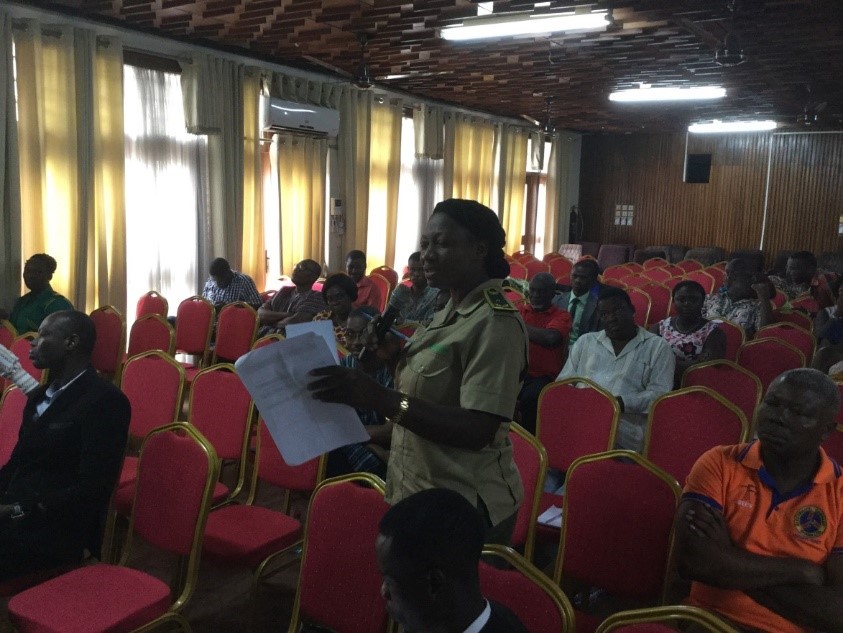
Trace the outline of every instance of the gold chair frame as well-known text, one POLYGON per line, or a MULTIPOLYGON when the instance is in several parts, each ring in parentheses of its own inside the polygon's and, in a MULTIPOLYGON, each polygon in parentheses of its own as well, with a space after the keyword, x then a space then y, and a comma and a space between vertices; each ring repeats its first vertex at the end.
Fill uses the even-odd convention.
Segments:
POLYGON ((697 607, 681 605, 666 606, 618 612, 610 616, 599 625, 594 633, 610 633, 624 626, 645 623, 655 623, 683 621, 698 624, 711 633, 739 633, 739 631, 710 612, 697 607))
POLYGON ((110 382, 119 386, 121 381, 121 376, 123 365, 122 361, 126 350, 126 321, 121 312, 111 305, 106 305, 98 308, 91 312, 89 316, 93 318, 96 313, 115 314, 118 318, 120 322, 121 328, 119 340, 117 347, 115 362, 115 370, 110 382))
POLYGON ((535 437, 539 439, 541 426, 541 407, 543 398, 546 392, 555 385, 571 385, 575 386, 580 383, 586 384, 590 388, 600 393, 611 403, 613 410, 613 419, 610 432, 609 439, 606 450, 611 450, 615 443, 616 439, 621 410, 618 401, 613 395, 593 381, 586 377, 573 377, 550 383, 543 388, 539 395, 537 407, 538 413, 536 423, 536 432, 535 437))
MULTIPOLYGON (((212 303, 200 295, 194 295, 185 299, 179 303, 179 307, 188 302, 202 302, 210 308, 211 320, 204 345, 204 349, 199 364, 200 367, 207 365, 210 354, 210 341, 215 327, 216 319, 216 312, 212 303)), ((178 325, 176 328, 176 341, 177 339, 178 329, 178 325)), ((175 352, 179 353, 178 347, 175 352)), ((191 354, 188 352, 182 352, 186 354, 191 354)))
MULTIPOLYGON (((167 326, 168 332, 168 346, 166 352, 170 356, 174 355, 175 349, 175 330, 167 319, 158 314, 154 314, 147 314, 135 320, 134 324, 149 320, 155 320, 162 324, 167 326)), ((129 333, 129 342, 131 342, 131 327, 129 333)))
MULTIPOLYGON (((753 380, 757 387, 752 419, 747 419, 750 431, 754 428, 755 417, 754 412, 760 402, 763 395, 762 390, 762 385, 759 378, 751 371, 739 365, 735 362, 727 359, 716 359, 709 361, 695 364, 687 368, 683 373, 681 384, 682 389, 686 387, 686 377, 696 370, 716 366, 726 366, 745 375, 753 380)), ((702 385, 691 385, 694 386, 704 386, 702 385)), ((742 326, 734 323, 738 327, 742 326)))
MULTIPOLYGON (((148 313, 141 316, 146 316, 150 314, 157 314, 165 319, 169 309, 169 301, 159 292, 155 290, 150 290, 140 296, 136 303, 136 312, 137 310, 137 305, 141 303, 145 297, 159 298, 163 302, 164 306, 164 315, 160 315, 159 313, 148 313)), ((138 320, 143 317, 137 317, 136 321, 138 320)))
MULTIPOLYGON (((256 310, 248 304, 242 301, 237 301, 225 305, 216 316, 216 322, 218 327, 219 318, 224 311, 235 308, 240 309, 245 309, 251 312, 254 318, 254 324, 248 348, 251 350, 255 342, 260 323, 256 310)), ((211 365, 215 365, 219 363, 217 352, 217 345, 215 345, 212 354, 211 365)))
MULTIPOLYGON (((539 456, 539 468, 537 484, 530 501, 531 507, 527 534, 524 546, 524 559, 532 562, 535 544, 535 530, 541 502, 544 483, 548 467, 548 460, 547 453, 543 445, 530 433, 520 425, 515 422, 510 422, 510 432, 514 433, 529 444, 539 456)), ((527 498, 523 501, 527 503, 527 498)))

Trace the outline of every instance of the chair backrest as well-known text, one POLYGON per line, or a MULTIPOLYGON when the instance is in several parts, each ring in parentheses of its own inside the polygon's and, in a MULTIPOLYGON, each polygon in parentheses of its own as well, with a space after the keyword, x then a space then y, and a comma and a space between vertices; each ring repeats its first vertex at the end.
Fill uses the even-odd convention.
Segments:
POLYGON ((165 318, 168 316, 168 300, 156 291, 150 290, 139 298, 136 305, 136 320, 146 315, 155 314, 165 318))
POLYGON ((804 354, 807 366, 811 364, 816 347, 816 338, 812 332, 792 323, 783 322, 771 324, 761 328, 756 332, 755 339, 773 338, 784 341, 789 343, 798 349, 804 354))
POLYGON ((386 630, 388 617, 381 593, 382 578, 377 563, 375 547, 379 523, 389 506, 385 502, 383 481, 371 475, 360 473, 327 480, 319 485, 312 496, 307 517, 298 586, 289 629, 290 633, 298 631, 301 620, 342 633, 380 633, 386 630), (343 516, 350 520, 336 520, 343 516))
POLYGON ((762 397, 773 380, 782 373, 788 370, 806 366, 804 354, 792 345, 782 340, 766 338, 747 342, 742 345, 737 354, 737 363, 743 367, 753 372, 760 379, 762 386, 762 397))
POLYGON ((585 378, 572 378, 548 384, 539 395, 536 436, 547 451, 549 467, 559 470, 566 471, 574 460, 584 455, 603 452, 611 449, 615 441, 620 408, 616 398, 593 382, 585 378))
POLYGON ((214 318, 214 307, 208 299, 195 295, 182 301, 177 308, 176 335, 176 350, 188 354, 201 356, 203 361, 207 360, 208 351, 214 318))
POLYGON ((762 386, 760 381, 754 373, 729 360, 719 359, 693 365, 685 370, 682 379, 682 387, 702 386, 708 388, 724 397, 739 408, 752 428, 755 412, 762 395, 762 386))
POLYGON ((675 276, 672 273, 664 268, 650 268, 644 270, 641 274, 641 276, 646 278, 653 282, 662 283, 675 276))
POLYGON ((747 419, 739 408, 724 397, 706 387, 696 386, 681 389, 664 394, 656 399, 650 407, 642 454, 655 464, 667 472, 683 485, 693 465, 704 452, 716 446, 742 443, 748 439, 749 429, 747 419))
POLYGON ((0 322, 0 344, 8 349, 18 334, 15 328, 10 321, 3 319, 0 322))
POLYGON ((574 578, 590 586, 602 588, 613 596, 649 600, 659 600, 663 593, 673 537, 674 514, 681 492, 680 486, 672 477, 633 451, 611 451, 602 454, 585 456, 575 461, 567 472, 560 545, 554 571, 554 581, 558 584, 562 578, 574 578))
POLYGON ((653 257, 651 258, 645 259, 642 263, 644 269, 660 268, 670 263, 664 258, 662 257, 653 257))
POLYGON ((129 432, 133 437, 144 438, 155 428, 170 424, 178 419, 180 413, 185 377, 184 368, 171 357, 160 351, 151 351, 127 359, 122 375, 121 389, 130 401, 131 413, 129 432))
POLYGON ((258 329, 258 318, 255 309, 244 302, 237 301, 226 305, 218 313, 216 340, 213 352, 212 362, 228 361, 232 362, 250 351, 258 329))
POLYGON ((643 285, 637 289, 645 293, 650 297, 651 303, 649 321, 652 324, 657 323, 665 318, 669 315, 672 302, 672 297, 671 290, 666 286, 656 282, 643 285))
POLYGON ((522 250, 511 254, 510 256, 515 260, 526 264, 526 262, 535 260, 535 257, 532 253, 522 250))
MULTIPOLYGON (((827 439, 822 445, 828 455, 839 464, 843 464, 843 426, 839 421, 836 429, 832 431, 827 439)), ((839 420, 842 414, 838 414, 838 420, 839 420)), ((2 433, 2 429, 0 429, 0 433, 2 433)))
POLYGON ((744 328, 739 324, 729 320, 718 317, 716 319, 722 322, 718 326, 724 333, 726 337, 725 359, 732 361, 736 361, 738 351, 742 345, 746 342, 746 334, 744 328))
POLYGON ((814 315, 819 311, 819 302, 812 296, 806 295, 790 301, 790 307, 794 310, 801 310, 809 314, 814 315))
POLYGON ((567 259, 561 256, 557 256, 556 258, 548 260, 551 275, 556 279, 562 278, 567 279, 570 283, 570 275, 573 264, 567 259))
POLYGON ((686 279, 695 281, 701 285, 707 294, 711 294, 717 289, 715 278, 710 273, 705 270, 695 270, 686 274, 686 279))
POLYGON ((15 338, 9 348, 11 352, 15 354, 20 361, 22 369, 27 372, 40 382, 43 382, 45 372, 35 366, 28 356, 31 348, 31 343, 38 335, 33 332, 28 332, 19 335, 15 338))
POLYGON ((195 375, 191 384, 188 414, 188 422, 198 429, 213 446, 219 458, 223 460, 244 460, 248 447, 248 439, 254 406, 251 397, 236 372, 234 365, 225 363, 214 365, 200 371, 195 375))
POLYGON ((674 633, 678 629, 673 624, 695 624, 694 631, 705 631, 709 633, 739 633, 737 629, 728 624, 709 611, 696 607, 684 605, 669 606, 623 611, 611 615, 598 626, 595 633, 674 633))
POLYGON ((479 566, 480 587, 484 596, 509 608, 519 619, 528 631, 563 633, 574 633, 574 610, 569 600, 558 586, 551 582, 547 576, 511 548, 498 545, 486 545, 483 550, 483 558, 479 566), (501 561, 498 565, 490 564, 490 561, 501 561))
POLYGON ((119 384, 119 374, 125 350, 125 322, 120 312, 111 306, 103 306, 93 311, 90 316, 94 323, 96 331, 96 340, 91 357, 91 363, 96 370, 109 375, 113 377, 115 383, 119 384))
POLYGON ((148 351, 159 350, 172 355, 175 350, 175 330, 165 318, 157 314, 147 314, 137 319, 132 325, 129 335, 128 352, 129 357, 148 351))
POLYGON ((524 556, 527 560, 532 560, 535 533, 534 532, 547 469, 547 453, 543 446, 537 441, 535 437, 519 425, 512 422, 509 435, 513 448, 513 458, 520 474, 524 490, 525 497, 518 511, 516 523, 511 540, 512 544, 523 548, 524 556))
POLYGON ((813 322, 809 315, 803 312, 790 310, 784 311, 777 309, 772 312, 776 323, 791 323, 810 331, 812 330, 813 322))
POLYGON ((260 295, 262 302, 266 302, 272 299, 276 295, 278 291, 274 289, 270 289, 263 291, 260 295))
POLYGON ((187 562, 182 567, 183 584, 172 608, 177 609, 186 602, 195 587, 199 564, 199 556, 214 485, 219 475, 219 462, 210 443, 197 431, 189 425, 176 423, 155 430, 146 437, 140 451, 137 479, 128 535, 121 562, 124 566, 130 558, 134 533, 154 546, 183 558, 187 562))
POLYGON ((635 311, 634 318, 636 324, 642 327, 648 327, 651 322, 650 317, 651 301, 650 296, 636 288, 628 288, 627 291, 635 311))
POLYGON ((373 282, 373 284, 379 288, 381 300, 379 305, 375 307, 381 312, 383 312, 390 298, 391 290, 390 282, 383 276, 375 272, 368 274, 369 279, 373 282))
POLYGON ((633 261, 628 263, 624 264, 631 272, 635 273, 639 273, 643 272, 644 268, 642 264, 633 261))
POLYGON ((259 349, 273 343, 281 341, 285 339, 284 335, 277 333, 272 333, 264 336, 258 339, 254 342, 252 346, 252 350, 259 349))
POLYGON ((0 400, 0 467, 4 466, 8 461, 17 443, 24 409, 27 402, 27 396, 17 387, 13 385, 5 389, 0 400))
POLYGON ((389 283, 390 287, 390 291, 394 289, 397 285, 399 281, 399 277, 397 271, 388 266, 380 266, 372 270, 371 273, 375 273, 380 275, 386 279, 389 283))
POLYGON ((698 261, 694 260, 685 259, 680 261, 675 264, 687 273, 691 272, 695 270, 699 270, 703 268, 703 264, 698 261))
POLYGON ((775 294, 772 296, 771 301, 774 309, 779 309, 787 303, 787 296, 780 290, 776 288, 775 294))
POLYGON ((603 271, 602 276, 604 281, 611 279, 621 279, 633 273, 626 264, 618 264, 607 268, 603 271))
POLYGON ((516 279, 522 279, 526 280, 528 277, 528 271, 525 265, 516 260, 517 261, 510 261, 509 263, 510 269, 509 276, 516 279))
POLYGON ((714 279, 714 288, 715 290, 723 286, 725 282, 726 278, 726 273, 724 268, 716 264, 702 270, 709 275, 714 279))
POLYGON ((533 259, 533 260, 522 262, 525 266, 527 270, 528 279, 531 279, 540 273, 545 272, 549 273, 551 269, 550 270, 550 265, 540 260, 533 259))
MULTIPOLYGON (((637 273, 631 273, 618 280, 624 286, 628 288, 639 288, 654 283, 652 280, 637 273)), ((609 282, 612 282, 610 278, 609 282)))

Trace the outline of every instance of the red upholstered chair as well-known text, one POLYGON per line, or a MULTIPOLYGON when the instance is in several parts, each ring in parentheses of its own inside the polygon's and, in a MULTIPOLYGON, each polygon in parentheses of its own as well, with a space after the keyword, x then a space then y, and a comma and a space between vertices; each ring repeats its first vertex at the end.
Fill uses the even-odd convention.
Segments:
POLYGON ((375 272, 368 274, 368 277, 380 291, 381 301, 379 305, 375 307, 382 313, 388 303, 391 292, 391 286, 389 281, 381 275, 375 272))
POLYGON ((528 631, 562 633, 575 633, 574 611, 572 605, 561 589, 537 568, 511 548, 498 545, 486 545, 483 550, 483 558, 479 566, 480 587, 484 596, 510 609, 519 619, 528 631), (500 561, 494 567, 489 561, 500 561))
POLYGON ((536 260, 535 256, 532 253, 522 250, 511 254, 511 257, 515 260, 526 264, 527 262, 531 261, 536 260))
POLYGON ((8 349, 10 348, 12 343, 18 334, 15 328, 10 321, 3 319, 0 322, 0 344, 8 349))
POLYGON ((38 335, 33 332, 27 332, 16 337, 9 348, 11 352, 17 356, 21 363, 22 368, 37 380, 43 384, 46 379, 47 371, 36 368, 29 357, 32 342, 38 335))
POLYGON ((141 450, 137 489, 128 534, 119 566, 100 564, 82 567, 23 592, 12 598, 8 606, 10 618, 18 631, 35 633, 84 631, 92 633, 138 630, 152 624, 175 623, 183 630, 190 630, 187 622, 180 613, 194 591, 197 579, 202 539, 213 485, 218 475, 218 463, 212 447, 198 432, 188 426, 177 424, 158 429, 147 437, 141 450), (173 554, 179 561, 173 593, 168 584, 151 575, 128 567, 136 535, 154 547, 173 554))
POLYGON ((787 342, 791 344, 803 353, 806 361, 806 365, 810 366, 816 347, 816 339, 812 332, 792 323, 774 323, 761 328, 756 333, 755 340, 767 338, 773 338, 787 342))
POLYGON ((573 265, 569 260, 557 254, 556 258, 547 261, 550 267, 550 272, 553 277, 558 280, 560 279, 567 280, 564 285, 570 285, 570 275, 573 265))
POLYGON ((146 315, 155 314, 165 318, 168 316, 168 300, 156 291, 152 290, 146 293, 139 298, 136 305, 136 314, 135 318, 138 319, 146 315))
POLYGON ((754 419, 755 411, 760 401, 762 394, 761 382, 755 374, 731 361, 720 359, 692 365, 684 373, 682 379, 682 387, 702 386, 706 387, 719 394, 738 407, 745 417, 751 428, 754 419))
POLYGON ((634 273, 629 269, 627 265, 621 264, 620 265, 610 266, 603 271, 602 276, 604 282, 610 279, 615 279, 619 280, 634 273))
POLYGON ((660 267, 664 270, 670 273, 672 277, 684 277, 686 273, 683 269, 679 267, 674 264, 667 264, 667 265, 660 267))
POLYGON ((650 268, 644 270, 641 274, 641 276, 646 278, 653 282, 662 283, 675 276, 672 273, 664 268, 650 268))
POLYGON ((655 282, 650 279, 636 273, 634 274, 629 274, 622 278, 618 281, 626 288, 639 288, 655 282))
POLYGON ((519 291, 514 288, 510 287, 506 287, 502 290, 504 295, 516 308, 522 305, 525 305, 527 301, 526 297, 519 291))
POLYGON ((547 469, 547 454, 543 446, 537 441, 535 437, 519 425, 513 422, 510 428, 509 437, 513 447, 513 457, 520 474, 524 490, 525 497, 519 509, 513 534, 511 540, 512 544, 522 549, 527 560, 532 560, 535 536, 535 527, 542 496, 543 487, 547 469))
POLYGON ((718 287, 714 278, 710 273, 705 270, 696 270, 687 273, 685 278, 691 280, 698 282, 704 289, 707 294, 712 294, 718 287))
POLYGON ((264 336, 258 339, 254 342, 252 346, 252 350, 259 349, 263 347, 272 343, 280 341, 285 339, 284 335, 277 333, 272 333, 264 336))
POLYGON ((812 296, 806 295, 807 296, 800 297, 789 302, 792 309, 803 311, 811 315, 815 315, 819 310, 819 305, 816 299, 812 296))
POLYGON ((718 264, 703 269, 703 271, 711 276, 714 280, 714 290, 718 289, 724 285, 726 277, 725 267, 718 264))
POLYGON ((270 300, 277 294, 277 290, 273 289, 263 291, 260 295, 262 302, 265 302, 270 300))
POLYGON ((639 263, 633 261, 628 263, 624 264, 631 272, 640 274, 644 269, 643 265, 639 263))
POLYGON ((538 274, 544 272, 550 273, 550 265, 540 260, 535 259, 526 262, 522 262, 527 269, 528 279, 532 279, 534 277, 538 274))
MULTIPOLYGON (((830 457, 840 464, 843 463, 843 426, 839 421, 837 428, 833 431, 831 433, 822 446, 830 457)), ((838 414, 838 419, 841 417, 838 414)))
POLYGON ((176 335, 176 352, 192 355, 201 357, 200 364, 204 364, 208 359, 210 341, 214 319, 214 307, 208 299, 195 295, 182 301, 177 308, 176 335))
POLYGON ((746 342, 746 336, 744 328, 740 325, 734 322, 718 317, 714 317, 721 322, 718 327, 726 334, 726 342, 725 359, 736 362, 738 349, 746 342))
POLYGON ((556 252, 548 252, 542 257, 542 261, 549 263, 553 260, 555 259, 564 258, 562 255, 556 252))
POLYGON ((518 260, 509 262, 510 267, 510 271, 509 276, 515 279, 521 279, 525 280, 528 279, 528 271, 525 265, 520 262, 518 260))
MULTIPOLYGON (((578 581, 592 587, 600 588, 617 598, 659 602, 663 595, 672 540, 674 515, 681 492, 680 486, 672 477, 634 451, 612 451, 605 453, 581 457, 572 464, 567 474, 560 545, 552 578, 558 585, 563 579, 578 581)), ((600 619, 582 611, 576 610, 577 632, 582 633, 595 631, 600 619)))
POLYGON ((771 299, 772 304, 774 309, 779 309, 783 307, 787 302, 787 296, 780 290, 776 289, 774 296, 771 299))
POLYGON ((672 302, 672 298, 671 291, 668 287, 658 283, 650 283, 637 288, 641 291, 645 293, 650 297, 651 303, 649 319, 650 324, 658 323, 669 315, 672 302))
POLYGON ((4 466, 8 461, 17 442, 24 408, 27 402, 27 396, 17 387, 13 385, 6 388, 0 401, 0 467, 4 466))
POLYGON ((375 273, 380 275, 387 279, 390 285, 390 291, 394 289, 397 285, 399 281, 399 277, 397 271, 390 267, 385 265, 373 269, 370 273, 375 273))
POLYGON ((230 500, 239 494, 245 484, 246 466, 254 408, 251 397, 236 372, 233 364, 217 364, 196 373, 191 386, 188 414, 188 422, 200 431, 212 445, 220 461, 236 463, 237 472, 236 484, 231 490, 219 481, 215 487, 213 503, 230 500))
POLYGON ((112 379, 115 384, 120 384, 120 373, 126 345, 126 335, 125 322, 120 312, 111 306, 103 306, 93 311, 90 316, 94 323, 96 331, 96 341, 91 357, 91 364, 99 373, 112 379))
POLYGON ((627 292, 632 302, 635 312, 634 317, 636 324, 642 327, 648 327, 651 322, 650 320, 651 300, 648 294, 636 288, 628 288, 627 292))
POLYGON ((667 472, 683 485, 687 476, 695 462, 705 451, 716 446, 745 442, 749 434, 749 425, 742 411, 723 396, 705 387, 695 386, 673 391, 658 397, 650 407, 642 454, 655 464, 667 472))
POLYGON ((676 265, 677 266, 687 273, 697 270, 702 270, 703 266, 698 260, 680 260, 676 265))
POLYGON ((773 317, 776 323, 790 323, 800 327, 808 331, 812 331, 813 326, 813 322, 810 316, 804 312, 788 310, 784 311, 778 309, 773 311, 773 317))
POLYGON ((165 318, 157 314, 148 314, 139 318, 133 323, 129 333, 128 350, 128 358, 148 351, 159 350, 171 355, 175 352, 175 330, 165 318))
POLYGON ((712 613, 697 607, 681 605, 676 605, 618 612, 608 617, 597 629, 596 633, 673 633, 677 631, 676 624, 682 625, 693 624, 695 631, 705 631, 709 633, 739 633, 737 630, 712 613))
POLYGON ((773 380, 782 373, 788 370, 805 366, 805 358, 802 352, 790 344, 782 340, 772 339, 760 339, 744 343, 738 351, 737 363, 755 374, 762 383, 762 397, 773 380))
POLYGON ((667 260, 661 257, 656 257, 645 260, 642 264, 643 268, 646 270, 663 267, 670 264, 667 260))
POLYGON ((226 305, 218 312, 216 338, 212 358, 212 364, 227 361, 233 362, 251 350, 258 328, 258 318, 255 309, 244 302, 237 301, 226 305))
POLYGON ((346 633, 381 633, 386 631, 388 618, 381 592, 382 577, 377 564, 375 546, 379 523, 388 508, 383 496, 383 482, 372 475, 358 473, 353 475, 326 480, 314 492, 308 512, 299 581, 288 633, 297 633, 302 622, 346 633), (350 520, 336 520, 345 516, 350 520))

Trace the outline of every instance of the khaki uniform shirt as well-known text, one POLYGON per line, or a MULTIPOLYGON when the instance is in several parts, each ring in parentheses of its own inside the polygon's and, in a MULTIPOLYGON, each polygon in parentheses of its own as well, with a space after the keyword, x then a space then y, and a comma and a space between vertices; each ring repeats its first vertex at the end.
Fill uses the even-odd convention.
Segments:
MULTIPOLYGON (((510 420, 513 414, 523 374, 527 366, 528 337, 521 317, 500 292, 501 280, 491 280, 475 288, 456 308, 451 302, 437 314, 428 327, 418 330, 406 347, 396 375, 396 387, 404 393, 442 405, 485 412, 510 420)), ((423 438, 399 425, 394 426, 387 476, 386 498, 391 505, 421 490, 439 487, 451 489, 461 494, 477 507, 481 498, 494 526, 516 512, 523 498, 523 487, 513 459, 512 446, 508 438, 509 426, 507 421, 501 425, 491 444, 478 451, 447 446, 423 438)))

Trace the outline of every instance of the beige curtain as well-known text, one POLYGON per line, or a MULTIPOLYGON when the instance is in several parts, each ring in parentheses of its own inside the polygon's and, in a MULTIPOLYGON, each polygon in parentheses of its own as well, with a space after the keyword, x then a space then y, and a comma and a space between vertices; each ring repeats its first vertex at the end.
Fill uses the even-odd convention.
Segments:
POLYGON ((422 158, 442 159, 444 155, 444 110, 441 106, 424 105, 413 111, 413 118, 415 138, 415 152, 417 157, 422 158))
POLYGON ((444 197, 472 199, 491 207, 493 203, 493 186, 495 178, 495 127, 490 121, 457 113, 449 113, 446 117, 444 197))
POLYGON ((569 204, 576 204, 569 201, 569 182, 571 162, 576 150, 579 139, 576 135, 564 132, 558 132, 552 137, 552 142, 547 175, 545 227, 544 232, 544 247, 545 253, 556 251, 560 244, 569 243, 569 204))
POLYGON ((307 257, 321 263, 324 259, 325 209, 327 139, 289 134, 281 134, 274 137, 271 150, 272 168, 277 173, 279 186, 282 273, 290 274, 296 263, 307 257))
POLYGON ((244 79, 243 89, 244 138, 243 143, 243 231, 241 271, 252 277, 259 289, 265 288, 266 276, 263 204, 262 196, 263 186, 261 152, 261 136, 259 106, 262 79, 259 69, 247 69, 244 79))
POLYGON ((368 231, 368 223, 370 168, 370 148, 372 113, 374 95, 370 92, 350 88, 340 96, 339 106, 340 114, 340 129, 338 139, 338 175, 342 190, 346 216, 346 230, 343 250, 361 249, 366 250, 368 231))
POLYGON ((383 104, 376 101, 371 107, 371 116, 369 158, 369 181, 367 223, 368 227, 365 248, 369 269, 385 265, 395 268, 395 251, 398 211, 398 201, 401 158, 402 104, 400 100, 384 100, 383 104))
POLYGON ((523 233, 524 201, 528 139, 528 131, 521 127, 505 125, 501 130, 500 167, 498 185, 498 212, 506 234, 506 253, 512 253, 521 249, 523 233))
POLYGON ((12 52, 12 20, 8 14, 0 10, 0 147, 2 151, 0 158, 0 306, 10 311, 14 301, 18 298, 21 285, 21 219, 17 119, 16 114, 14 84, 14 62, 12 52))

